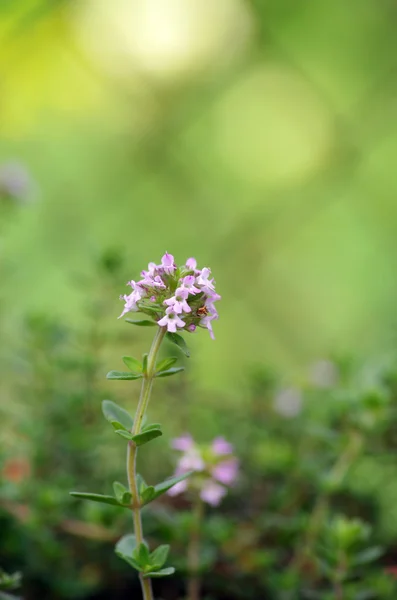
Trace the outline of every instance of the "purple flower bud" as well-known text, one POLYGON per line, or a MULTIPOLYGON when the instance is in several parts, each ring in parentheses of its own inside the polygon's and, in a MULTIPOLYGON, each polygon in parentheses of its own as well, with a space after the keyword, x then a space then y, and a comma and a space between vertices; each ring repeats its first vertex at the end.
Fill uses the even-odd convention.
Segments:
POLYGON ((195 324, 191 323, 187 328, 188 331, 193 332, 195 331, 197 327, 196 326, 195 324))
POLYGON ((191 270, 195 270, 197 266, 197 262, 196 259, 192 258, 187 259, 186 263, 186 267, 191 270))

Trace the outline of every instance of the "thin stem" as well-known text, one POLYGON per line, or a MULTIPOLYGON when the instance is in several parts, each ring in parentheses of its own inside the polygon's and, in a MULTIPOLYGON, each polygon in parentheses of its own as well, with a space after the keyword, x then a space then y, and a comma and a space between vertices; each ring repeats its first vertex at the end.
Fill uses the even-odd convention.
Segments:
MULTIPOLYGON (((140 396, 132 430, 133 435, 140 433, 143 421, 150 398, 155 372, 155 368, 158 352, 162 341, 166 332, 166 328, 158 327, 147 358, 147 368, 143 378, 140 396)), ((131 441, 128 443, 127 456, 127 472, 130 491, 132 495, 134 531, 138 545, 143 542, 143 533, 141 515, 141 510, 137 480, 136 466, 137 452, 137 447, 135 443, 131 441)), ((145 600, 153 600, 152 588, 150 579, 145 579, 140 575, 143 598, 145 600)))
MULTIPOLYGON (((321 494, 318 496, 307 527, 303 542, 300 543, 290 564, 290 569, 300 571, 311 551, 317 539, 329 509, 330 497, 330 491, 324 488, 321 494)), ((363 441, 361 435, 353 429, 350 433, 345 450, 341 454, 333 466, 329 474, 329 478, 336 487, 341 484, 351 466, 355 461, 361 450, 363 441)))
POLYGON ((190 539, 188 549, 188 557, 187 557, 189 576, 188 583, 188 590, 187 600, 200 600, 201 580, 199 573, 200 563, 200 533, 204 511, 204 505, 202 500, 198 494, 197 496, 192 517, 192 524, 190 534, 190 539))

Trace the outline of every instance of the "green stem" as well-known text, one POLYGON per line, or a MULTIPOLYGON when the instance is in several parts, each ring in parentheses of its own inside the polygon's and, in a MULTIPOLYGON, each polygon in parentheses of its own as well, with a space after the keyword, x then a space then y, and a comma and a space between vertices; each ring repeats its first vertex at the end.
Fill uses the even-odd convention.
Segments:
MULTIPOLYGON (((325 489, 318 496, 307 527, 303 542, 300 543, 290 564, 290 569, 300 572, 307 558, 312 551, 328 512, 330 500, 330 491, 325 489)), ((360 433, 352 429, 349 436, 345 450, 341 454, 333 466, 329 474, 329 478, 333 483, 336 488, 342 483, 349 469, 355 461, 361 450, 363 441, 360 433)))
POLYGON ((200 595, 201 581, 199 573, 200 563, 200 533, 204 511, 204 505, 202 500, 198 494, 197 496, 192 517, 192 525, 191 527, 187 561, 189 574, 187 600, 200 600, 200 595))
MULTIPOLYGON (((153 382, 155 375, 155 369, 158 352, 167 329, 159 327, 152 343, 147 359, 147 368, 143 378, 140 396, 132 430, 133 435, 140 433, 143 419, 145 415, 150 398, 153 382)), ((127 472, 130 491, 132 495, 134 531, 138 545, 144 541, 141 516, 141 510, 137 480, 136 464, 137 456, 137 447, 135 443, 131 441, 128 443, 127 456, 127 472)), ((145 579, 140 575, 143 598, 145 600, 153 600, 152 588, 150 579, 145 579)))

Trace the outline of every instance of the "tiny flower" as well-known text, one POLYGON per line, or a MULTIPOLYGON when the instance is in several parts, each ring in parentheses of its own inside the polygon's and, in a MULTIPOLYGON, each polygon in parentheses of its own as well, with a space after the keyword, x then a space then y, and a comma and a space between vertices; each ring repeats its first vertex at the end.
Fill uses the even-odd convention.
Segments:
POLYGON ((191 323, 192 324, 188 325, 187 330, 190 332, 194 332, 196 329, 197 328, 195 324, 191 323))
POLYGON ((195 270, 197 266, 197 262, 196 259, 192 258, 187 259, 186 263, 186 267, 191 270, 195 270))
POLYGON ((185 325, 184 321, 178 317, 178 316, 174 311, 172 306, 166 309, 166 314, 163 318, 158 321, 158 325, 162 327, 166 326, 168 331, 175 333, 178 327, 182 329, 185 325))
POLYGON ((212 451, 217 455, 225 455, 232 454, 233 450, 233 446, 222 437, 218 437, 213 440, 211 447, 212 451))
POLYGON ((150 300, 151 302, 155 302, 156 300, 156 296, 152 295, 150 298, 150 300))
POLYGON ((192 275, 188 275, 183 278, 182 282, 182 286, 188 290, 190 294, 196 295, 195 294, 200 292, 201 290, 194 285, 195 283, 195 277, 192 275))
POLYGON ((204 286, 210 290, 214 290, 214 286, 212 282, 214 280, 209 280, 208 278, 212 271, 208 268, 203 268, 200 274, 196 279, 198 285, 203 286, 204 286))
POLYGON ((140 292, 138 290, 133 292, 129 295, 124 295, 120 297, 125 301, 125 305, 123 310, 119 318, 123 317, 127 312, 135 312, 139 310, 137 303, 142 297, 140 292))
POLYGON ((200 497, 201 497, 203 501, 213 506, 217 506, 221 502, 222 498, 226 495, 227 491, 224 487, 212 480, 208 480, 203 487, 200 493, 200 497))
POLYGON ((237 459, 233 457, 227 460, 225 460, 217 464, 212 470, 212 475, 216 480, 225 485, 229 486, 234 483, 236 479, 238 474, 239 464, 237 459))
POLYGON ((193 439, 190 434, 186 434, 184 435, 173 439, 171 443, 171 447, 176 450, 183 451, 181 452, 186 452, 190 450, 194 447, 194 443, 193 439))
POLYGON ((162 257, 161 264, 162 268, 163 267, 165 273, 172 275, 176 268, 174 261, 174 257, 171 254, 167 253, 162 257))
POLYGON ((186 300, 189 294, 188 290, 180 286, 175 292, 175 296, 169 299, 164 301, 164 304, 172 307, 175 313, 179 314, 183 312, 188 313, 192 311, 186 300))
POLYGON ((217 318, 216 316, 208 315, 201 319, 200 323, 203 327, 207 328, 210 334, 211 339, 215 340, 215 336, 213 332, 211 321, 217 318))
POLYGON ((179 461, 177 471, 181 473, 192 471, 201 471, 205 468, 205 464, 198 449, 194 448, 184 454, 179 461))

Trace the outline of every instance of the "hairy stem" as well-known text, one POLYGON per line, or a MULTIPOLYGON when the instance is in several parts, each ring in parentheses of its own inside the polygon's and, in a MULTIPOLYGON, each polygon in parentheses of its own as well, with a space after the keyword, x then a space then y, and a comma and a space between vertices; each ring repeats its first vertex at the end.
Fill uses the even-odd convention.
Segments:
MULTIPOLYGON (((145 415, 150 398, 155 372, 155 368, 158 352, 162 341, 166 332, 166 328, 158 327, 147 358, 147 368, 142 380, 141 392, 132 430, 133 435, 140 433, 143 419, 145 415)), ((143 542, 143 533, 141 515, 141 510, 137 480, 136 464, 137 456, 137 447, 135 443, 131 441, 128 443, 127 456, 127 472, 130 491, 132 495, 134 531, 138 545, 143 542)), ((145 579, 140 575, 143 598, 145 600, 153 600, 152 588, 150 579, 145 579)))
POLYGON ((202 520, 204 511, 204 505, 199 495, 197 497, 193 512, 192 526, 191 527, 187 558, 189 575, 187 592, 188 590, 187 600, 200 600, 200 595, 201 581, 199 573, 200 563, 200 532, 202 524, 202 520))

